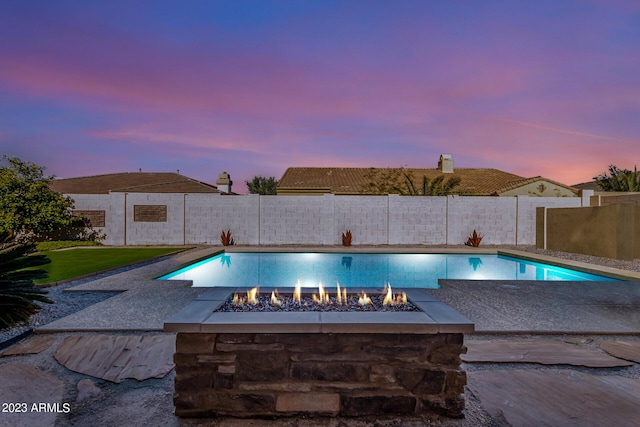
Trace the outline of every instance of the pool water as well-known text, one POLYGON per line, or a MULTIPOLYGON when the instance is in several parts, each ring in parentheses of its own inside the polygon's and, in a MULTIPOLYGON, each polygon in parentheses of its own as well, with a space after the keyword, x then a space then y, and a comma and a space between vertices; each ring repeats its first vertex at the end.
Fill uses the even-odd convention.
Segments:
POLYGON ((160 277, 159 280, 192 280, 195 287, 236 287, 240 286, 293 287, 299 280, 303 287, 317 287, 319 282, 328 287, 335 287, 337 282, 343 287, 382 287, 387 283, 400 288, 439 288, 437 279, 491 280, 588 281, 615 281, 616 279, 501 255, 437 254, 351 254, 329 253, 223 253, 160 277))

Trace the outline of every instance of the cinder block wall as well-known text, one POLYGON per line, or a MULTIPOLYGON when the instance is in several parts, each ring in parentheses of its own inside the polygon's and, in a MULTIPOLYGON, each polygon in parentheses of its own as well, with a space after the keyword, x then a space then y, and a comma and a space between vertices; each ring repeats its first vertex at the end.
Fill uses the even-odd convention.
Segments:
POLYGON ((81 210, 105 211, 105 227, 94 227, 98 232, 106 234, 104 244, 113 246, 124 245, 125 208, 124 193, 116 194, 68 194, 74 200, 76 209, 81 210))
POLYGON ((233 238, 236 244, 245 244, 254 245, 259 243, 259 216, 260 196, 252 195, 240 197, 205 194, 188 194, 187 198, 185 226, 186 230, 186 241, 190 244, 220 244, 220 235, 223 230, 231 230, 233 238))
POLYGON ((533 245, 536 239, 536 207, 577 207, 581 205, 581 198, 501 197, 418 197, 391 195, 387 196, 341 196, 329 195, 307 196, 224 196, 216 194, 113 193, 108 195, 72 195, 77 209, 105 210, 105 226, 102 230, 107 236, 105 243, 109 245, 145 245, 220 244, 220 231, 230 230, 236 244, 265 245, 288 244, 336 245, 341 244, 341 234, 347 230, 352 230, 354 244, 463 244, 474 229, 484 235, 483 243, 533 245), (153 205, 166 206, 167 216, 166 221, 134 221, 134 205, 153 205))
POLYGON ((389 212, 389 198, 385 196, 326 196, 333 201, 334 209, 333 213, 332 224, 329 228, 330 234, 325 241, 330 244, 342 244, 341 235, 347 230, 352 231, 354 245, 361 244, 388 244, 389 212))
POLYGON ((448 227, 447 244, 463 244, 474 229, 484 236, 483 243, 490 244, 516 244, 516 226, 517 216, 516 205, 517 199, 513 197, 448 197, 448 227))
POLYGON ((330 238, 333 220, 333 197, 329 196, 261 196, 260 201, 259 220, 260 244, 334 244, 333 239, 330 238))
POLYGON ((388 197, 389 203, 389 244, 441 244, 447 240, 447 197, 416 197, 391 195, 388 197))
POLYGON ((152 245, 156 244, 179 245, 186 244, 185 229, 185 200, 187 195, 183 194, 145 193, 130 193, 126 195, 126 223, 125 240, 127 245, 152 245), (166 206, 167 211, 166 222, 160 222, 134 221, 134 208, 136 205, 141 206, 166 206))

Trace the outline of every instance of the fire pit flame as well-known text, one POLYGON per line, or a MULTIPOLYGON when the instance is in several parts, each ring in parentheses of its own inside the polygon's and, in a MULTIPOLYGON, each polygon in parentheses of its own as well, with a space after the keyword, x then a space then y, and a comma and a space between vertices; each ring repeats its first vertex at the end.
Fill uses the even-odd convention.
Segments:
POLYGON ((339 283, 337 283, 337 293, 336 302, 340 305, 346 304, 348 303, 347 298, 346 288, 344 288, 341 292, 341 288, 339 283))
POLYGON ((244 299, 240 297, 239 297, 237 293, 234 293, 232 304, 234 306, 242 306, 243 304, 244 299))
POLYGON ((403 304, 407 304, 407 300, 406 293, 399 294, 394 296, 393 294, 391 284, 385 285, 386 290, 386 294, 383 303, 384 306, 393 305, 403 304))
POLYGON ((359 294, 358 303, 359 304, 363 306, 371 305, 372 302, 370 298, 363 292, 360 296, 359 294))
POLYGON ((406 293, 394 294, 391 285, 387 283, 381 295, 368 296, 363 290, 360 294, 348 296, 347 289, 342 287, 337 282, 335 298, 330 295, 320 281, 318 285, 318 293, 302 298, 301 282, 298 281, 291 296, 279 296, 277 289, 272 290, 271 295, 258 296, 259 286, 246 291, 246 297, 235 292, 227 302, 227 310, 234 311, 303 311, 310 310, 333 311, 344 311, 348 310, 365 311, 387 310, 394 311, 414 311, 415 307, 408 301, 406 293))
POLYGON ((259 303, 258 296, 258 287, 255 287, 247 292, 247 297, 245 298, 240 296, 236 293, 234 293, 233 298, 231 302, 233 306, 240 307, 244 305, 245 303, 249 305, 255 305, 259 303))
POLYGON ((282 302, 278 297, 276 291, 272 291, 271 296, 271 301, 270 299, 271 304, 279 307, 282 306, 282 302))
POLYGON ((259 303, 257 302, 259 302, 257 298, 258 294, 258 289, 259 288, 255 287, 248 291, 247 292, 247 303, 254 305, 259 303))
POLYGON ((312 295, 312 300, 313 298, 314 303, 321 304, 325 304, 330 303, 329 294, 325 292, 324 288, 321 282, 319 283, 318 292, 319 296, 315 294, 312 295))
POLYGON ((296 303, 300 304, 301 302, 301 284, 299 280, 298 281, 295 287, 293 295, 293 299, 294 303, 296 303))
POLYGON ((385 285, 386 289, 387 288, 387 292, 385 297, 383 301, 383 305, 388 305, 393 304, 394 300, 393 299, 392 289, 390 284, 387 286, 385 285))

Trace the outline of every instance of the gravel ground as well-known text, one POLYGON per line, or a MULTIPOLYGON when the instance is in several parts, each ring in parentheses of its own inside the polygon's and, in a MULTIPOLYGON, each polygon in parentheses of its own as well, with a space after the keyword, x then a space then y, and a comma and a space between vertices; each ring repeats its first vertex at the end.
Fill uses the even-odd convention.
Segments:
POLYGON ((640 272, 640 258, 632 260, 621 260, 571 253, 554 251, 539 249, 534 246, 500 246, 499 248, 516 250, 554 257, 567 260, 576 261, 597 265, 631 271, 640 272))
POLYGON ((157 260, 152 260, 112 270, 93 276, 71 281, 47 288, 47 296, 55 303, 51 304, 37 303, 42 307, 40 311, 31 317, 28 323, 16 327, 0 329, 0 349, 11 343, 14 339, 30 333, 33 329, 74 313, 118 294, 118 292, 63 292, 67 289, 85 283, 112 275, 157 262, 157 260))

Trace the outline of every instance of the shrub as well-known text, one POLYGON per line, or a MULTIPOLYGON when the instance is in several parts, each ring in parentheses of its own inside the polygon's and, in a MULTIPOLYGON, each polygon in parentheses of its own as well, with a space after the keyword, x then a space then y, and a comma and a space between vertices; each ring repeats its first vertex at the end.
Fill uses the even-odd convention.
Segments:
POLYGON ((27 268, 44 264, 50 262, 45 255, 28 255, 36 249, 34 244, 20 244, 8 239, 8 233, 3 233, 0 237, 0 328, 5 328, 28 320, 30 316, 38 311, 40 307, 34 302, 53 303, 50 299, 46 297, 46 291, 35 288, 33 280, 47 276, 42 270, 23 270, 27 268))
POLYGON ((0 232, 18 236, 25 241, 32 239, 37 239, 37 235, 54 232, 63 227, 71 225, 73 203, 71 199, 53 191, 48 187, 55 177, 44 175, 44 167, 23 161, 18 158, 5 155, 0 161, 7 166, 0 164, 0 232))

